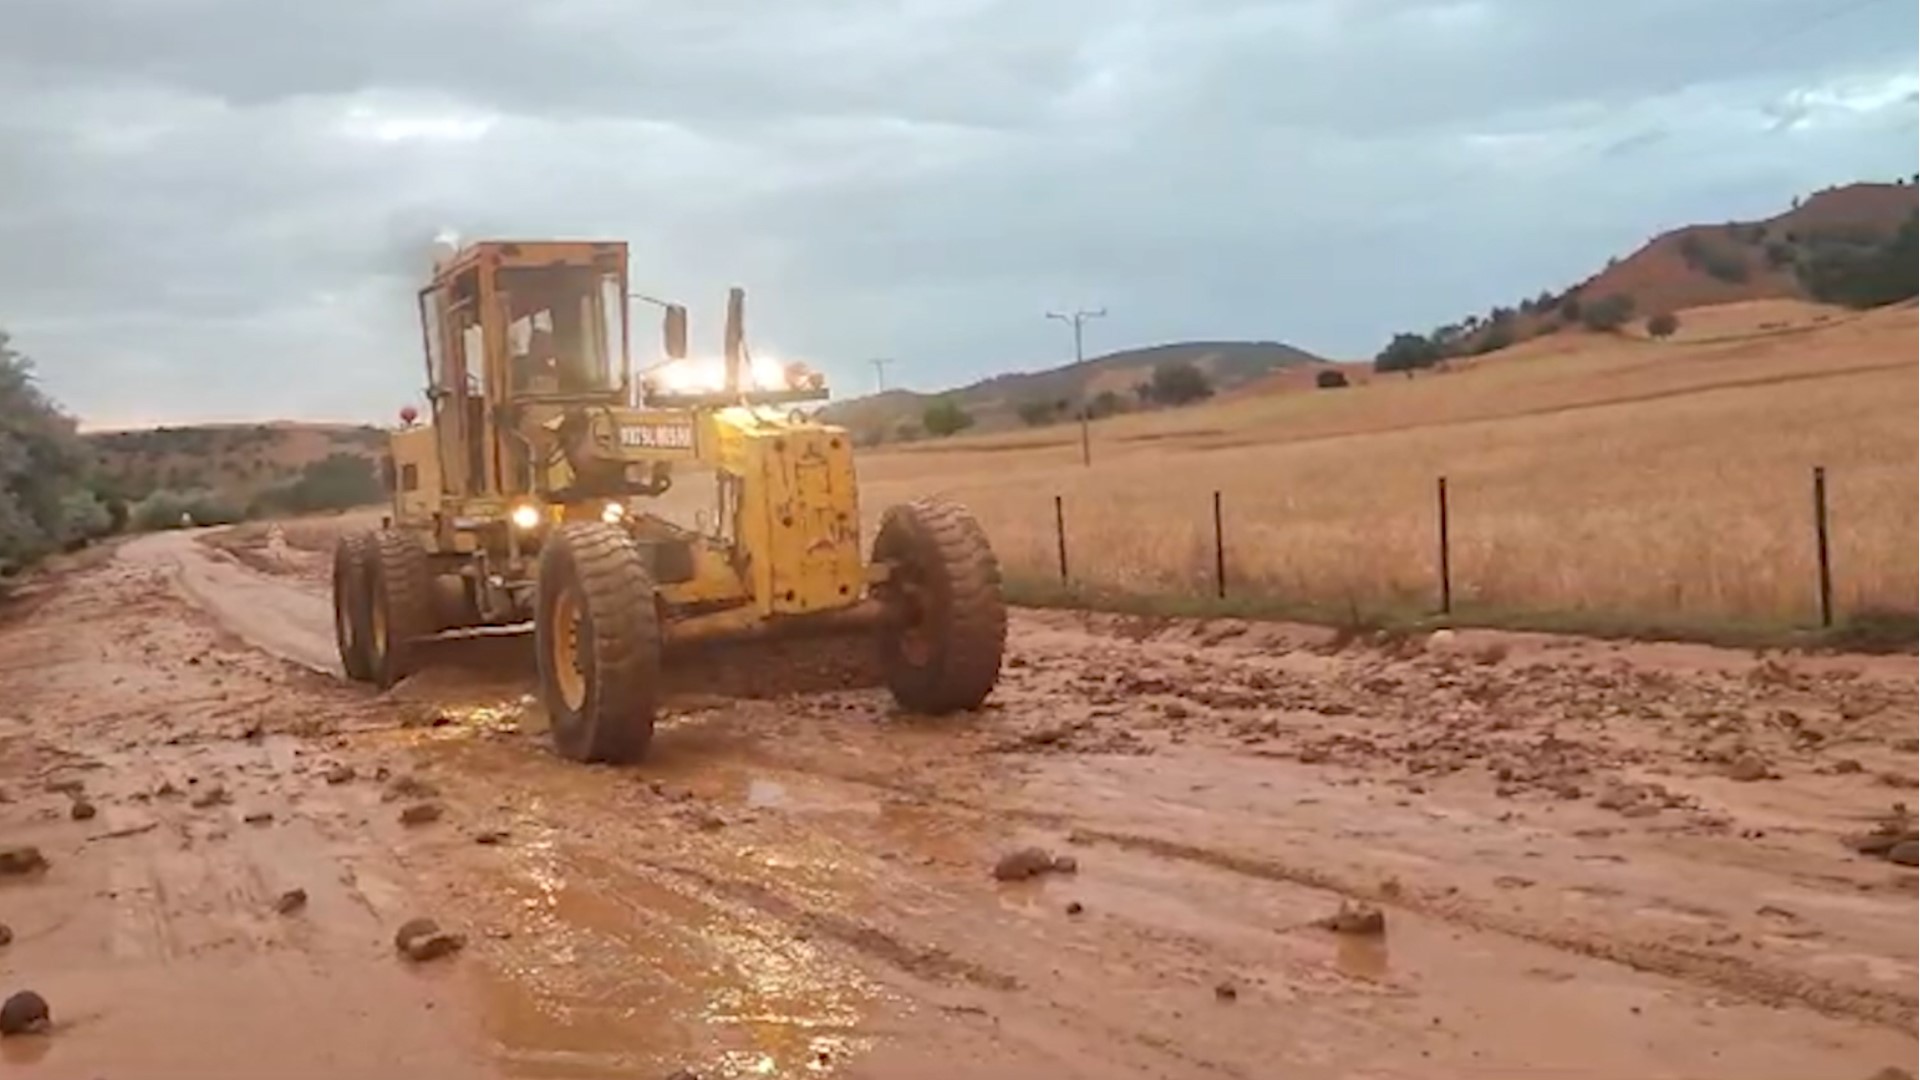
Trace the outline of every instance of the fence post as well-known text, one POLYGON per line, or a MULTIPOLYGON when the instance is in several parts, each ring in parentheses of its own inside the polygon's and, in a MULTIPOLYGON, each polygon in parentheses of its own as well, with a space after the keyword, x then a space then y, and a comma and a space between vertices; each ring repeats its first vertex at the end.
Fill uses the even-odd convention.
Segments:
POLYGON ((1056 494, 1054 498, 1055 519, 1059 575, 1062 585, 1067 583, 1069 574, 1067 541, 1065 529, 1063 496, 1056 494))
POLYGON ((1440 601, 1440 614, 1451 615, 1452 584, 1451 579, 1449 502, 1446 476, 1439 476, 1437 481, 1438 541, 1438 558, 1440 601))
POLYGON ((1225 599, 1227 594, 1226 566, 1224 548, 1222 500, 1222 493, 1217 490, 1213 492, 1212 503, 1216 588, 1218 598, 1225 599))
POLYGON ((1832 628, 1834 615, 1833 608, 1826 475, 1824 466, 1814 466, 1813 471, 1813 506, 1815 525, 1819 612, 1822 628, 1832 628))
POLYGON ((1083 408, 1080 419, 1083 466, 1091 467, 1090 419, 1087 413, 1083 408))

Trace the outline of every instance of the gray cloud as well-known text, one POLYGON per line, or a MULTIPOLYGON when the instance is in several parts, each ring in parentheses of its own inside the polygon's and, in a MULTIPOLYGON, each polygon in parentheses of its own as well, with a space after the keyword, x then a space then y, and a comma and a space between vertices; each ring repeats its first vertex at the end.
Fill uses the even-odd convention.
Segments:
POLYGON ((1096 347, 1188 336, 1272 336, 1335 355, 1365 355, 1386 336, 1568 280, 1667 224, 1772 212, 1793 193, 1851 178, 1905 174, 1916 156, 1913 6, 1896 0, 1620 0, 1602 5, 1541 0, 1073 0, 1042 5, 983 0, 619 3, 612 0, 349 0, 304 8, 237 0, 12 0, 0 59, 0 320, 37 359, 50 390, 97 424, 263 415, 378 418, 409 397, 418 381, 411 297, 435 231, 628 238, 643 287, 690 301, 707 337, 726 284, 749 286, 757 342, 823 362, 847 393, 866 388, 865 357, 898 356, 894 377, 929 386, 1059 358, 1064 336, 1039 313, 1062 304, 1107 303, 1096 347))

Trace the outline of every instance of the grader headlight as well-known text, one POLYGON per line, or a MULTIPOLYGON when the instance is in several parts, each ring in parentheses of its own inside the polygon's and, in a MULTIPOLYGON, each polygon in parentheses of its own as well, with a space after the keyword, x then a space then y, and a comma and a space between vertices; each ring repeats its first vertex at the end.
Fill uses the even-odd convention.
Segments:
POLYGON ((528 503, 516 504, 510 511, 509 516, 511 522, 515 527, 524 531, 530 531, 538 527, 542 520, 542 513, 538 506, 528 503))
POLYGON ((616 525, 625 520, 627 512, 626 506, 618 502, 609 502, 602 508, 601 519, 605 524, 616 525))

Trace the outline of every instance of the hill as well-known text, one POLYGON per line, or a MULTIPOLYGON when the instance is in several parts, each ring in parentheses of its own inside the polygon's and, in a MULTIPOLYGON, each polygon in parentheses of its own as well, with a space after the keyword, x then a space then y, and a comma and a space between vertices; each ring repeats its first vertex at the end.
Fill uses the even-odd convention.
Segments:
MULTIPOLYGON (((1500 306, 1422 335, 1442 355, 1481 354, 1572 326, 1608 329, 1657 314, 1743 301, 1791 299, 1864 305, 1849 273, 1859 264, 1888 253, 1906 231, 1908 245, 1920 205, 1920 190, 1904 181, 1895 183, 1857 183, 1818 191, 1779 214, 1762 220, 1689 225, 1664 232, 1575 285, 1557 293, 1550 290, 1511 306, 1500 306)), ((1883 302, 1893 296, 1863 298, 1883 302)))
POLYGON ((837 402, 822 410, 823 418, 847 427, 868 443, 916 437, 926 408, 944 398, 970 414, 977 430, 1007 429, 1076 413, 1084 407, 1101 414, 1132 409, 1144 400, 1139 388, 1150 383, 1156 369, 1168 364, 1190 364, 1204 374, 1214 393, 1242 387, 1281 369, 1326 364, 1322 359, 1292 346, 1273 342, 1203 341, 1174 343, 1114 352, 1054 369, 1000 374, 952 391, 931 394, 898 390, 837 402))
POLYGON ((339 453, 370 462, 384 445, 384 435, 378 428, 356 425, 278 422, 274 423, 179 426, 144 430, 84 432, 83 437, 93 450, 98 470, 117 495, 130 501, 142 500, 159 491, 216 493, 242 507, 264 493, 296 482, 307 468, 339 453))

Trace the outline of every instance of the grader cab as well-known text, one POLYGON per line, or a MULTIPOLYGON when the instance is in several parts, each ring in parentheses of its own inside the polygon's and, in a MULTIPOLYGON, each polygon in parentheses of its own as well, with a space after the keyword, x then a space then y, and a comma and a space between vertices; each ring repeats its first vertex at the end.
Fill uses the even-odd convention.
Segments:
POLYGON ((820 372, 752 355, 746 341, 743 292, 729 293, 722 355, 707 360, 689 355, 686 311, 667 305, 660 359, 636 374, 630 359, 627 247, 621 242, 485 242, 440 259, 419 298, 429 414, 404 413, 385 465, 393 506, 387 527, 343 537, 334 556, 333 597, 339 652, 348 677, 389 687, 418 668, 425 643, 486 628, 531 628, 540 690, 558 752, 582 761, 632 761, 648 750, 665 673, 679 652, 768 638, 851 635, 868 637, 881 677, 903 709, 932 714, 974 709, 997 683, 1007 629, 999 566, 981 527, 964 507, 940 498, 888 507, 865 560, 851 438, 795 408, 828 396, 820 372), (684 473, 711 478, 693 525, 657 512, 684 473))

